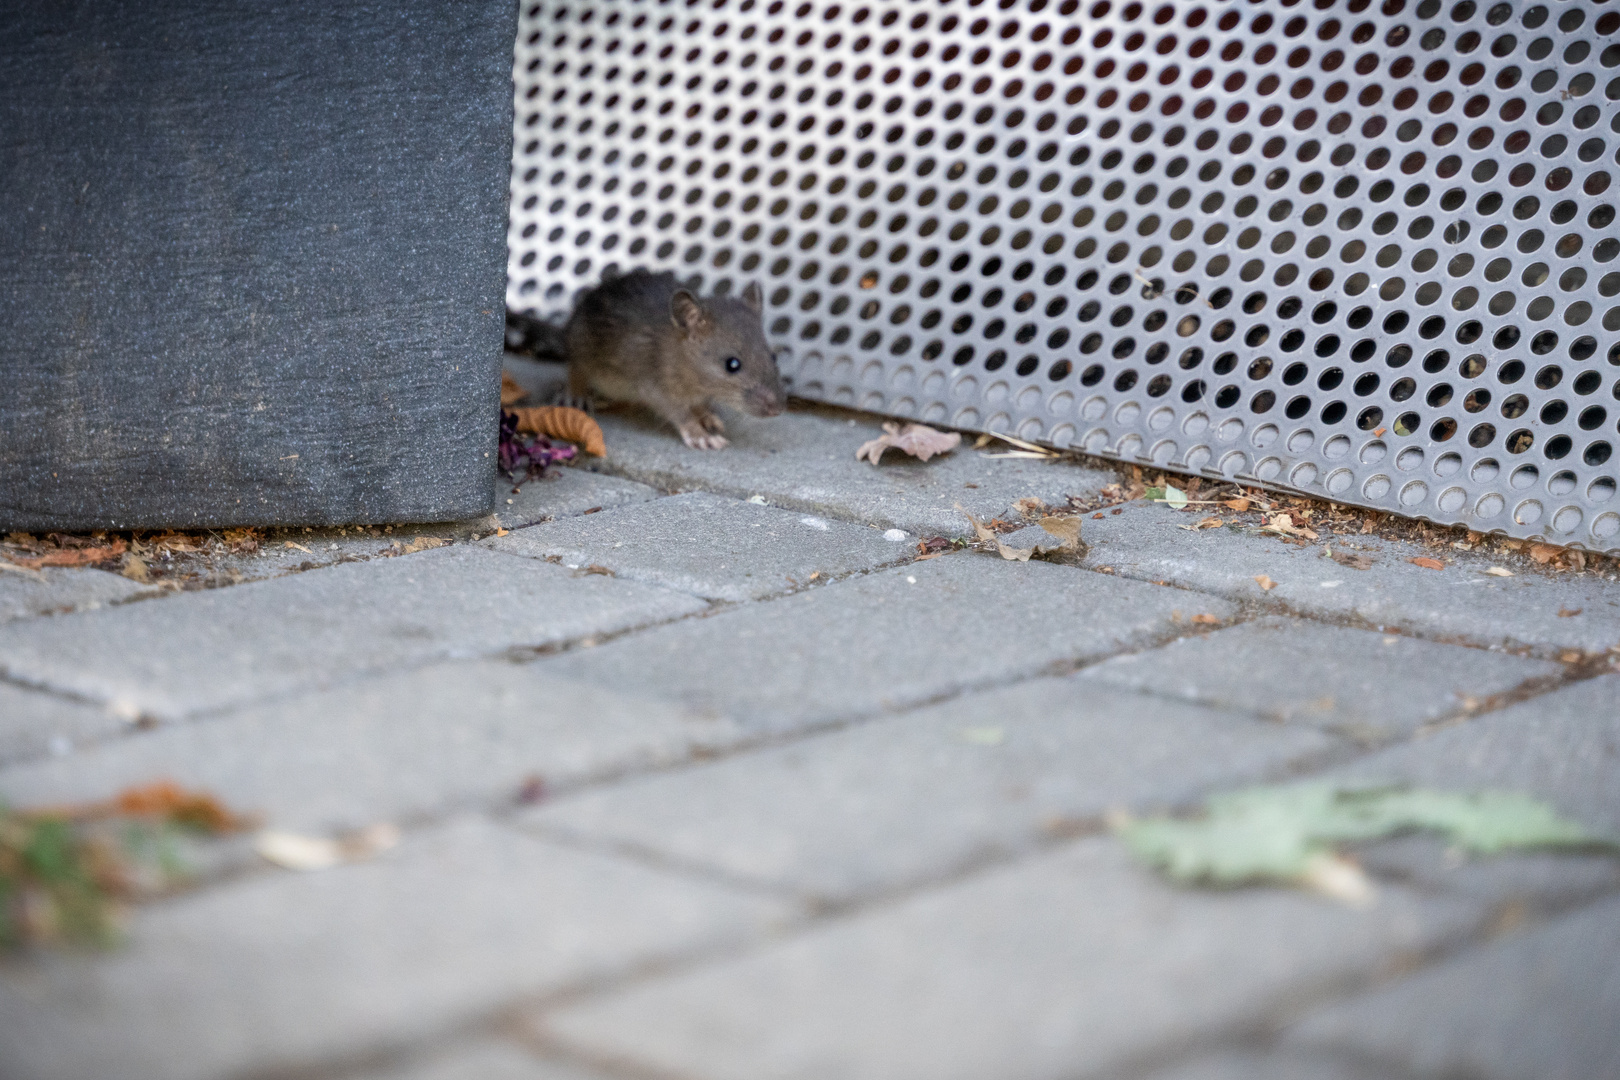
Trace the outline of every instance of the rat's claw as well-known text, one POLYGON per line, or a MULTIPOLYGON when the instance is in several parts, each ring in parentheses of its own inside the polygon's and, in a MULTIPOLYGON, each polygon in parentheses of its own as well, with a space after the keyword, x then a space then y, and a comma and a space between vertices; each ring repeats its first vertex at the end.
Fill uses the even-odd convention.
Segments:
POLYGON ((594 399, 588 395, 578 396, 572 394, 565 388, 561 388, 551 397, 551 404, 558 406, 578 409, 594 416, 594 399))
POLYGON ((729 446, 729 442, 724 436, 705 433, 700 430, 683 430, 681 434, 686 444, 690 447, 701 450, 716 450, 723 449, 729 446))

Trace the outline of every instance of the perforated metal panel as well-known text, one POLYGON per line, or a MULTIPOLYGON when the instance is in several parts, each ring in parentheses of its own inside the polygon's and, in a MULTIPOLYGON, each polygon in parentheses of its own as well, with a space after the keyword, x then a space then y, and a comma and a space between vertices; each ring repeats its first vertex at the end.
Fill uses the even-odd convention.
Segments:
POLYGON ((1620 552, 1620 266, 1615 214, 1620 151, 1620 3, 1319 0, 1153 4, 1059 0, 898 0, 846 3, 751 0, 548 0, 525 8, 518 45, 509 306, 549 314, 565 311, 578 288, 637 265, 672 269, 720 292, 757 278, 768 297, 767 326, 796 395, 971 429, 999 431, 1134 462, 1234 478, 1478 529, 1620 552))

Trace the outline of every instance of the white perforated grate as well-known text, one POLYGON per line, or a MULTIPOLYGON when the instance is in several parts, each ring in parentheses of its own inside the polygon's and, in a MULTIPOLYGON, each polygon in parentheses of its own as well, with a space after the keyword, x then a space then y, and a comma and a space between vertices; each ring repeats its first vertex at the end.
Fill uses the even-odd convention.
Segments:
POLYGON ((767 327, 796 395, 971 429, 994 430, 1135 462, 1246 480, 1483 530, 1620 552, 1615 446, 1620 443, 1620 268, 1613 183, 1620 160, 1620 2, 1490 3, 1467 0, 1315 0, 1152 4, 1062 0, 892 0, 865 4, 758 0, 549 0, 524 8, 517 52, 509 307, 549 315, 565 311, 578 288, 636 266, 672 269, 720 292, 757 278, 767 291, 767 327))

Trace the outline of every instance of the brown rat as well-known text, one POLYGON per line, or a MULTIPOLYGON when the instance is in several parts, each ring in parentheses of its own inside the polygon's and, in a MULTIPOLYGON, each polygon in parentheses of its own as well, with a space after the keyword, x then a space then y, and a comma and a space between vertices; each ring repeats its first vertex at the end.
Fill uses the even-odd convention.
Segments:
POLYGON ((681 286, 673 274, 638 270, 600 285, 581 296, 562 333, 569 365, 568 394, 577 400, 591 395, 645 405, 677 428, 687 445, 699 449, 720 449, 728 445, 715 405, 724 405, 758 416, 778 416, 785 407, 785 395, 762 325, 763 296, 757 283, 749 283, 741 297, 699 297, 681 286))

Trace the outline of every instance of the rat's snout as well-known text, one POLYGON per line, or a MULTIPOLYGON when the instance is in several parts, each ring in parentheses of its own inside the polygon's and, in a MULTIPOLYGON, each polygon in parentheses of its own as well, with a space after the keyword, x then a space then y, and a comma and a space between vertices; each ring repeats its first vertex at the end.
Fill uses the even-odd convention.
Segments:
POLYGON ((744 398, 748 411, 754 415, 762 417, 771 417, 779 415, 785 410, 785 395, 780 389, 770 388, 758 388, 748 392, 744 398))

